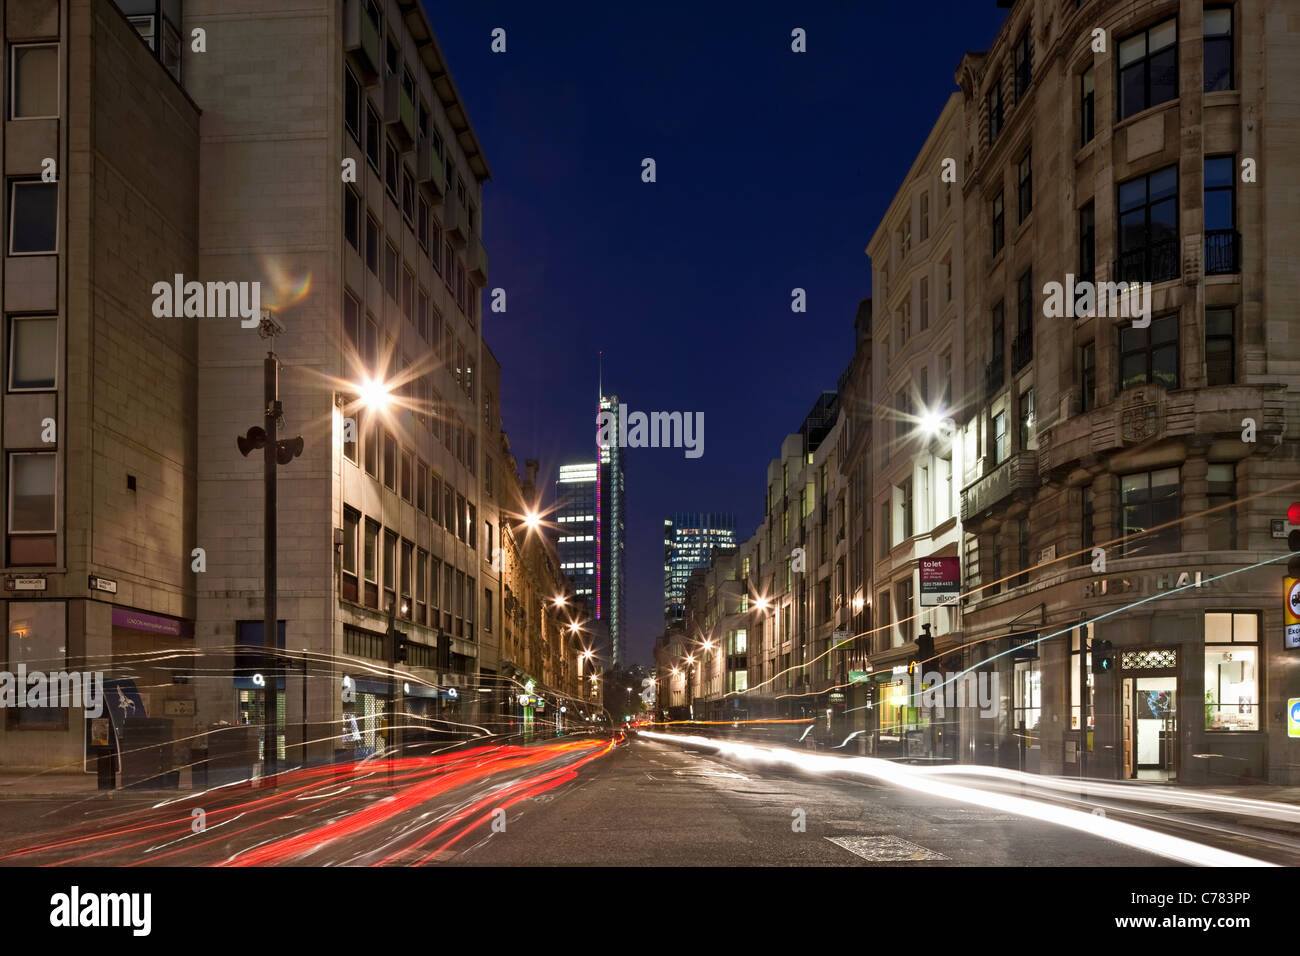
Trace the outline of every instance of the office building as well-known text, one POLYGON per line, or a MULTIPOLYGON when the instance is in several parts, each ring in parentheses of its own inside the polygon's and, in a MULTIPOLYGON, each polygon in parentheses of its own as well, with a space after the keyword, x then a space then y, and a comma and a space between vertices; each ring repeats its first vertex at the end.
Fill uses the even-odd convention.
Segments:
POLYGON ((686 582, 694 569, 708 566, 716 548, 735 548, 735 515, 719 513, 679 513, 664 521, 664 606, 666 627, 684 618, 686 582))

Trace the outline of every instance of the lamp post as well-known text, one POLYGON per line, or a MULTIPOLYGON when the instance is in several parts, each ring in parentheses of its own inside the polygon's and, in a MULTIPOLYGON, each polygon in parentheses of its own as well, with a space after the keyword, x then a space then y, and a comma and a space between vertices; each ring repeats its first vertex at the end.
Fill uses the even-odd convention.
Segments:
POLYGON ((269 783, 276 773, 278 753, 277 740, 277 694, 280 668, 278 640, 277 585, 277 464, 286 465, 301 454, 304 446, 301 435, 291 439, 277 440, 278 428, 283 412, 278 396, 278 358, 274 350, 274 337, 285 329, 270 310, 263 310, 258 326, 258 336, 271 342, 263 362, 264 382, 264 418, 262 427, 250 427, 244 436, 237 436, 237 446, 244 458, 257 448, 263 449, 264 529, 263 708, 263 777, 269 783))

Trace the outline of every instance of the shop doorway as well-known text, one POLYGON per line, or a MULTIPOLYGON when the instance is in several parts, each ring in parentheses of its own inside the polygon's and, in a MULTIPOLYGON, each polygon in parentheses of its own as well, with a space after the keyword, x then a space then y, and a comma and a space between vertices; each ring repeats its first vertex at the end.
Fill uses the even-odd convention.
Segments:
POLYGON ((1124 680, 1124 717, 1126 746, 1125 763, 1126 776, 1132 779, 1162 781, 1174 780, 1177 776, 1178 735, 1176 706, 1178 683, 1177 677, 1129 677, 1124 680))

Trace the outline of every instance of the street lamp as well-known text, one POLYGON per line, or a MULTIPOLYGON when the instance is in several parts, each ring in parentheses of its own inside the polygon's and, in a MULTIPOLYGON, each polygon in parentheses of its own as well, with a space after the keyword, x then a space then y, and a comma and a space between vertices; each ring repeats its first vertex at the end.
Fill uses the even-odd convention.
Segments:
POLYGON ((277 435, 283 409, 278 397, 278 358, 274 350, 274 337, 285 329, 270 310, 263 310, 257 329, 259 337, 270 342, 264 361, 264 421, 261 427, 253 426, 242 436, 237 436, 237 448, 245 458, 257 448, 263 449, 264 521, 264 605, 263 634, 265 679, 263 686, 263 740, 264 776, 268 783, 277 770, 277 718, 276 695, 279 669, 278 665, 277 554, 277 465, 286 465, 302 454, 304 443, 301 436, 280 440, 277 435))

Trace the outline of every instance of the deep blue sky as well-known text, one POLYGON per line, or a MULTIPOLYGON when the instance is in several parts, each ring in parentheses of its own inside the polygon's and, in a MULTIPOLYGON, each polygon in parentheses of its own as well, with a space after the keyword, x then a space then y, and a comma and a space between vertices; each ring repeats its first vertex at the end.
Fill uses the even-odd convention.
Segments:
POLYGON ((598 352, 604 349, 604 384, 633 410, 705 412, 705 454, 691 461, 675 448, 627 450, 628 660, 649 662, 662 622, 662 521, 674 511, 734 511, 742 541, 760 521, 767 462, 851 359, 853 316, 871 284, 865 246, 945 102, 963 52, 987 48, 1006 14, 991 0, 912 4, 890 2, 574 4, 504 2, 434 5, 425 2, 494 176, 484 189, 483 235, 490 259, 490 286, 507 290, 507 313, 484 312, 484 335, 503 365, 502 411, 517 459, 540 458, 544 478, 553 481, 559 463, 594 456, 598 352), (789 311, 793 287, 807 289, 808 314, 789 311), (791 29, 806 29, 808 53, 791 53, 791 29), (490 52, 491 30, 507 30, 507 53, 490 52), (641 160, 655 158, 658 182, 641 182, 641 160))

